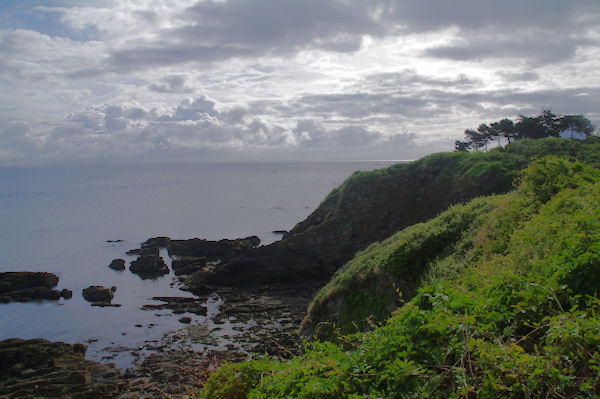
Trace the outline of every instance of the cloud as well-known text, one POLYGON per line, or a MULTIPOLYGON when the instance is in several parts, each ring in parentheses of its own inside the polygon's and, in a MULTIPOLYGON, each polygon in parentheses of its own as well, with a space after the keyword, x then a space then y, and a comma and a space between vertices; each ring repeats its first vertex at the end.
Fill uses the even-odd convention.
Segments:
POLYGON ((431 149, 446 145, 452 150, 452 139, 460 137, 464 129, 483 121, 537 112, 543 107, 559 113, 583 113, 598 124, 599 116, 600 7, 597 0, 530 2, 505 1, 385 0, 370 2, 359 0, 204 0, 104 1, 90 6, 52 0, 30 11, 46 25, 37 27, 34 22, 19 24, 0 31, 0 108, 2 156, 47 157, 152 154, 167 157, 182 153, 201 154, 222 151, 259 154, 317 154, 321 157, 362 157, 420 151, 424 142, 431 149))
POLYGON ((159 93, 189 93, 194 92, 192 88, 186 86, 186 75, 170 75, 160 79, 158 82, 153 83, 148 86, 149 90, 159 93))
POLYGON ((509 82, 528 82, 540 80, 541 76, 537 72, 533 71, 524 71, 520 72, 514 71, 508 71, 502 70, 504 71, 497 71, 496 74, 505 80, 509 82))
POLYGON ((539 65, 557 63, 572 59, 579 47, 590 45, 600 47, 600 41, 581 38, 568 37, 544 30, 536 30, 516 35, 512 34, 490 35, 462 40, 461 43, 436 46, 431 47, 424 52, 425 56, 462 61, 505 58, 510 59, 527 60, 530 64, 539 65))

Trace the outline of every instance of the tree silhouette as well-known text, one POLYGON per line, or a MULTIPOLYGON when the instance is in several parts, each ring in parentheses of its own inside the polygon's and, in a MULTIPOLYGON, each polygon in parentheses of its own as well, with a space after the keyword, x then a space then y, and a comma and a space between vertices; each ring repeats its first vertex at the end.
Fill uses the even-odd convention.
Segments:
POLYGON ((464 133, 465 137, 465 141, 455 140, 455 151, 468 151, 472 149, 476 151, 483 147, 487 151, 488 143, 497 139, 498 146, 501 146, 501 138, 505 138, 509 144, 518 139, 526 138, 533 139, 552 137, 559 137, 561 132, 569 129, 571 138, 573 138, 573 132, 579 132, 587 136, 593 134, 595 128, 590 121, 582 115, 566 115, 558 116, 548 109, 543 109, 540 115, 531 117, 520 114, 516 123, 507 118, 489 124, 483 123, 478 126, 477 130, 471 129, 465 129, 464 133))

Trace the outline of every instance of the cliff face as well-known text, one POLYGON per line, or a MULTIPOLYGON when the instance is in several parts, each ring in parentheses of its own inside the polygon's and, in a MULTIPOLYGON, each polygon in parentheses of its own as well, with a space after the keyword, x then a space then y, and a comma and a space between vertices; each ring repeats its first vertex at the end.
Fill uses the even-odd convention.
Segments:
POLYGON ((394 165, 386 169, 367 172, 356 172, 339 187, 333 190, 309 217, 294 227, 283 239, 268 246, 258 248, 238 258, 223 262, 210 273, 205 273, 195 282, 231 286, 311 279, 325 281, 357 252, 374 242, 379 241, 408 226, 431 219, 451 205, 466 202, 477 196, 504 193, 513 188, 513 182, 519 171, 533 159, 552 154, 570 157, 595 166, 600 166, 600 142, 592 140, 586 142, 558 139, 525 140, 485 153, 448 153, 434 154, 411 163, 394 165))

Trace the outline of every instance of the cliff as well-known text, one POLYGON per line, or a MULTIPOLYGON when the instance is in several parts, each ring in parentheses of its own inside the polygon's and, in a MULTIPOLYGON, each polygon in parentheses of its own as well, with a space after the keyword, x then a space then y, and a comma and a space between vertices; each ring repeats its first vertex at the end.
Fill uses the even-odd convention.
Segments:
POLYGON ((510 192, 518 172, 534 159, 552 154, 578 160, 600 168, 600 141, 594 138, 582 142, 562 139, 525 140, 484 153, 466 153, 462 152, 434 154, 410 163, 394 165, 386 169, 354 173, 339 187, 333 190, 309 217, 294 227, 282 240, 267 246, 259 247, 239 257, 225 261, 209 273, 198 274, 191 282, 192 290, 194 285, 242 286, 267 284, 284 281, 315 280, 320 284, 325 282, 356 253, 374 242, 385 239, 394 233, 411 225, 429 220, 452 205, 466 202, 478 196, 510 192))

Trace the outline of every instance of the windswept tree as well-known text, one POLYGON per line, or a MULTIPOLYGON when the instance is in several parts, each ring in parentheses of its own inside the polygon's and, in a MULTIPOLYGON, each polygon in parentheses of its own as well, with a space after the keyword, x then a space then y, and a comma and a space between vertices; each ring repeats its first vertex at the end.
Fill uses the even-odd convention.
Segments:
POLYGON ((516 123, 507 118, 488 124, 483 123, 478 126, 477 130, 471 129, 465 129, 465 141, 455 140, 455 151, 468 151, 472 149, 476 151, 483 147, 487 151, 488 143, 497 139, 498 146, 502 145, 501 139, 504 138, 510 143, 523 138, 534 139, 550 137, 559 137, 561 132, 566 130, 570 130, 570 135, 573 139, 575 132, 583 134, 586 136, 593 134, 595 128, 588 119, 581 115, 565 115, 559 116, 555 114, 551 110, 545 109, 540 115, 533 117, 521 115, 516 123))
POLYGON ((455 143, 455 151, 458 152, 468 152, 472 145, 472 143, 467 141, 456 140, 455 143))
POLYGON ((515 125, 515 129, 517 134, 517 138, 521 139, 524 138, 536 139, 548 137, 549 136, 540 122, 539 117, 532 117, 521 115, 519 115, 519 119, 515 125))
POLYGON ((490 126, 494 131, 498 133, 498 142, 500 146, 500 136, 506 139, 509 144, 517 139, 517 132, 513 121, 507 118, 505 118, 499 121, 491 123, 490 126))
POLYGON ((560 120, 560 132, 567 130, 571 131, 570 132, 570 138, 574 138, 573 137, 574 132, 579 132, 584 134, 588 136, 594 133, 594 127, 589 119, 586 118, 582 115, 564 115, 560 120))
POLYGON ((537 117, 537 121, 541 128, 545 131, 546 137, 559 137, 560 132, 562 131, 561 126, 561 117, 556 116, 550 109, 542 110, 542 114, 537 117))
POLYGON ((476 151, 485 146, 487 150, 487 138, 484 134, 477 130, 469 129, 465 129, 465 135, 468 142, 471 143, 471 147, 476 151))

